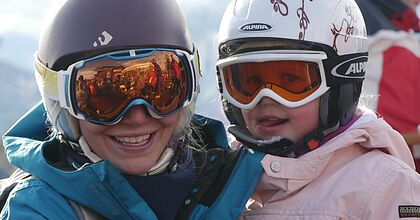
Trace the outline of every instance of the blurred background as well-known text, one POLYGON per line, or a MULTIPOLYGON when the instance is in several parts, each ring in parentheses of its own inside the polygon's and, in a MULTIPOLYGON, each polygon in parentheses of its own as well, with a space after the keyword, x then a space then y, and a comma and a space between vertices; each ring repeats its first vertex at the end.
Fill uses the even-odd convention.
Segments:
MULTIPOLYGON (((0 134, 4 134, 24 113, 41 100, 33 73, 33 55, 36 50, 40 32, 48 21, 66 0, 0 0, 0 104, 2 111, 0 115, 0 134)), ((216 54, 216 36, 219 24, 228 0, 217 0, 217 4, 212 0, 177 0, 181 6, 188 20, 193 40, 199 49, 202 69, 201 90, 197 105, 197 113, 220 119, 227 123, 220 106, 220 100, 217 88, 215 70, 216 54)), ((0 145, 0 178, 5 176, 11 169, 4 156, 3 147, 0 145)))

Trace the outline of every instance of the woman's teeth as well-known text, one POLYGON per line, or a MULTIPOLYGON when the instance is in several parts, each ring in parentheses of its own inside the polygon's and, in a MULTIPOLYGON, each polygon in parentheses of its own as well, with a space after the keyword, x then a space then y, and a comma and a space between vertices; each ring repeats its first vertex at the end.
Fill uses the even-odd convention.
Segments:
POLYGON ((116 141, 123 143, 123 144, 134 145, 141 145, 147 143, 150 137, 150 134, 146 134, 148 135, 135 136, 131 137, 114 137, 116 141))

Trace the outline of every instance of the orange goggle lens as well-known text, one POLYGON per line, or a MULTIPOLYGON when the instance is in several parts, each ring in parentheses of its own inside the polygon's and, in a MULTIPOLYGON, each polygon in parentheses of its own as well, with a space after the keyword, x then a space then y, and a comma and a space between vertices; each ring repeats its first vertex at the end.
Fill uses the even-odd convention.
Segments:
POLYGON ((185 65, 186 62, 182 62, 182 57, 173 52, 167 51, 158 51, 142 56, 138 56, 132 59, 119 59, 118 56, 113 57, 109 56, 94 58, 85 62, 83 67, 76 69, 74 88, 74 94, 77 111, 83 114, 90 121, 108 122, 116 119, 123 113, 134 100, 141 100, 138 104, 144 104, 159 116, 164 116, 172 113, 182 108, 188 96, 188 89, 192 86, 187 83, 191 80, 189 76, 190 67, 185 65))
POLYGON ((269 61, 265 62, 249 62, 232 64, 225 67, 223 67, 223 75, 226 89, 232 98, 243 104, 250 104, 261 90, 266 88, 271 90, 286 100, 292 102, 296 102, 304 99, 316 91, 321 86, 321 79, 318 64, 314 62, 298 61, 269 61))

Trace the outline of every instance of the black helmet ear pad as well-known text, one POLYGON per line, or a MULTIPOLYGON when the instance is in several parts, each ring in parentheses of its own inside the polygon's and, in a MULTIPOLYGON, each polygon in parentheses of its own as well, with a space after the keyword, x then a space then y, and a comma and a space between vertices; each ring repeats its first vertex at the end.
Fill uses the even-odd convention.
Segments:
POLYGON ((362 87, 362 82, 357 82, 353 83, 344 84, 339 86, 332 87, 324 94, 320 98, 320 123, 319 127, 324 128, 328 128, 338 124, 343 125, 347 124, 353 116, 357 108, 359 99, 361 93, 362 87))
POLYGON ((338 95, 338 101, 337 99, 338 105, 339 118, 340 125, 344 125, 348 123, 350 121, 354 114, 357 108, 360 95, 362 88, 362 82, 356 82, 354 83, 344 84, 340 86, 339 92, 338 95))
POLYGON ((242 114, 241 109, 235 106, 222 97, 221 96, 222 103, 222 107, 226 117, 232 125, 240 125, 244 127, 246 127, 242 114))

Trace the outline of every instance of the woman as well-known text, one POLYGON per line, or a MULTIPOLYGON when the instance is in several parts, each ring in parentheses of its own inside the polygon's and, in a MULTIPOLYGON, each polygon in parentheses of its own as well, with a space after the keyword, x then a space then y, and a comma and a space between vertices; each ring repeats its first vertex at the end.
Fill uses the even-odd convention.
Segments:
POLYGON ((45 129, 42 106, 37 106, 19 121, 3 138, 10 163, 33 176, 18 184, 13 190, 1 212, 1 219, 75 219, 85 215, 111 219, 164 219, 207 218, 225 213, 235 216, 242 208, 252 190, 243 190, 237 196, 242 202, 233 202, 230 209, 225 203, 218 205, 219 201, 230 202, 224 188, 238 181, 227 176, 239 167, 228 165, 229 153, 222 149, 203 150, 205 146, 209 148, 226 147, 227 143, 224 129, 221 123, 198 117, 198 126, 194 129, 191 122, 198 93, 200 75, 197 50, 192 43, 184 17, 176 2, 171 0, 128 0, 124 1, 104 0, 69 0, 64 4, 43 34, 35 58, 35 73, 50 127, 49 134, 45 129), (135 97, 119 89, 118 78, 134 78, 133 74, 145 74, 144 70, 154 61, 158 65, 163 65, 166 57, 177 57, 182 68, 180 73, 181 95, 175 97, 170 95, 178 92, 162 83, 159 94, 147 89, 150 85, 136 85, 135 97), (75 86, 83 83, 80 79, 96 82, 107 82, 106 86, 98 86, 96 93, 84 100, 75 86), (197 129, 203 130, 202 135, 198 134, 197 129), (220 179, 219 174, 226 174, 220 179))

